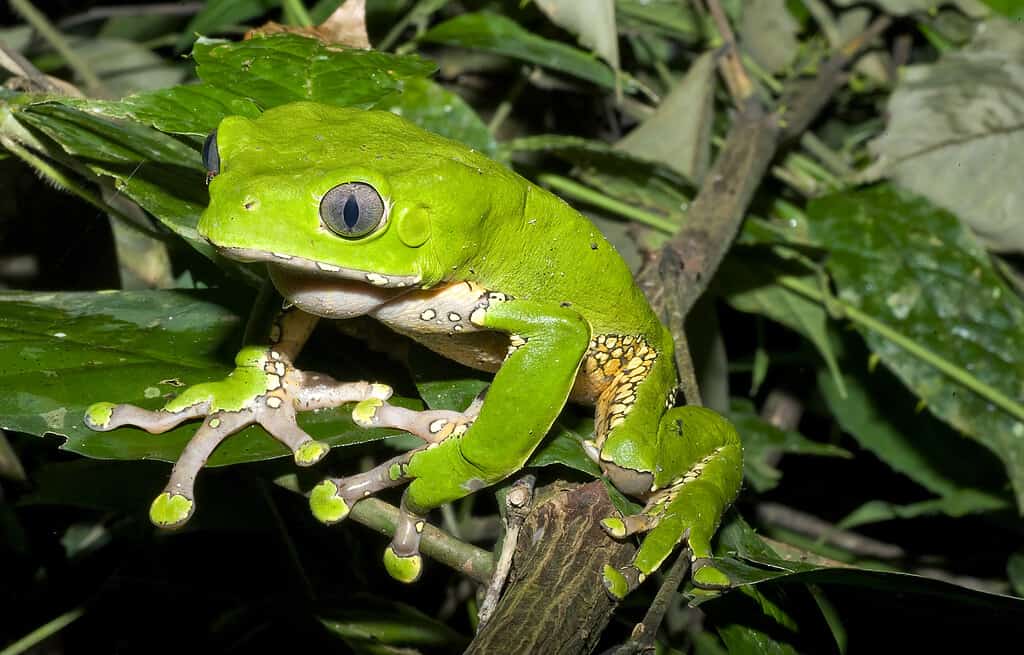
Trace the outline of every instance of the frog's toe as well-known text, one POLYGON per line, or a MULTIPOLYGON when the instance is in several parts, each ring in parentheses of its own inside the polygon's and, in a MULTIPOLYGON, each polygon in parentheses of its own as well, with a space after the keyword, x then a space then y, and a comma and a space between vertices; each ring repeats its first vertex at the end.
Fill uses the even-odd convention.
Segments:
POLYGON ((312 466, 322 460, 330 450, 330 446, 322 441, 310 440, 298 448, 294 452, 294 460, 298 466, 308 467, 312 466))
POLYGON ((603 580, 606 591, 614 600, 621 600, 635 589, 645 578, 644 574, 635 566, 628 565, 618 569, 610 565, 606 564, 603 570, 603 580))
POLYGON ((316 518, 323 523, 328 524, 336 523, 346 518, 351 509, 351 502, 346 499, 341 492, 341 487, 337 481, 332 479, 325 479, 313 488, 310 494, 309 500, 311 511, 316 518))
POLYGON ((137 426, 153 434, 165 432, 187 420, 201 416, 205 408, 198 406, 190 407, 174 412, 162 410, 152 411, 128 404, 118 404, 107 402, 97 402, 88 407, 84 416, 84 424, 94 431, 108 431, 127 425, 137 426))
POLYGON ((417 553, 405 556, 400 555, 395 552, 393 545, 390 545, 385 549, 383 558, 384 564, 387 571, 393 578, 404 583, 411 583, 417 581, 422 574, 423 564, 421 555, 417 553))
POLYGON ((108 402, 98 402, 89 406, 85 412, 84 421, 87 427, 93 430, 100 431, 108 430, 115 409, 118 405, 108 402))
POLYGON ((615 539, 623 539, 631 535, 648 531, 653 527, 654 523, 650 516, 643 514, 637 514, 623 517, 615 516, 608 517, 600 521, 601 528, 611 537, 615 539))
POLYGON ((195 503, 191 498, 181 494, 173 494, 169 492, 163 492, 155 498, 150 507, 149 515, 152 523, 160 527, 167 528, 181 527, 194 513, 195 503))
POLYGON ((451 436, 458 436, 465 433, 478 415, 481 403, 474 402, 464 413, 448 410, 437 410, 415 411, 389 404, 378 398, 369 398, 358 403, 354 409, 352 415, 354 422, 362 428, 393 428, 402 430, 419 437, 429 443, 438 443, 451 436))
POLYGON ((711 564, 710 560, 706 558, 698 558, 693 561, 693 568, 692 581, 695 587, 708 590, 725 590, 731 588, 731 579, 720 569, 711 564))

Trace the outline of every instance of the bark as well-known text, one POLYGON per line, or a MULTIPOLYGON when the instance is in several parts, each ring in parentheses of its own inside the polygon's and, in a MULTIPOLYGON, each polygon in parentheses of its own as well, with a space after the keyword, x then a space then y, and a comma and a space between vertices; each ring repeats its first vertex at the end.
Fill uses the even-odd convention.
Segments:
POLYGON ((605 535, 598 522, 615 512, 601 481, 595 481, 575 488, 561 487, 534 508, 524 524, 514 558, 513 570, 507 590, 489 622, 484 625, 465 653, 472 654, 539 653, 564 655, 590 653, 596 645, 616 606, 604 591, 602 572, 605 563, 620 566, 629 561, 635 549, 631 543, 618 542, 605 535))

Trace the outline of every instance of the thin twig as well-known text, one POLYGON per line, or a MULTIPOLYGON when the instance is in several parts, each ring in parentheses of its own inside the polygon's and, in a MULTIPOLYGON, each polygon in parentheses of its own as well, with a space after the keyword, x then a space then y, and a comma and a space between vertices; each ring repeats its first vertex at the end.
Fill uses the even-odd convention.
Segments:
MULTIPOLYGON (((654 290, 667 284, 669 277, 676 277, 682 291, 677 310, 685 316, 706 289, 739 230, 754 195, 782 143, 803 133, 844 81, 843 70, 863 48, 890 25, 888 17, 881 17, 821 66, 818 75, 808 83, 799 83, 786 94, 789 99, 777 115, 766 111, 755 96, 748 97, 740 108, 723 147, 689 209, 686 225, 655 255, 648 260, 638 276, 638 280, 650 299, 654 290), (679 265, 662 266, 671 251, 679 265)), ((677 341, 683 334, 674 330, 677 341)))
POLYGON ((691 558, 691 552, 689 548, 683 548, 679 553, 648 609, 642 622, 636 625, 628 641, 612 651, 616 655, 633 655, 641 653, 653 653, 655 649, 655 641, 658 629, 661 624, 668 609, 671 600, 689 570, 691 558))
MULTIPOLYGON (((485 584, 490 580, 494 566, 493 558, 490 553, 470 544, 455 539, 440 529, 427 524, 422 534, 421 549, 423 554, 477 581, 485 584)), ((393 536, 398 521, 399 509, 377 498, 370 497, 361 500, 353 506, 348 518, 388 536, 393 536)), ((297 493, 303 493, 294 474, 289 474, 274 480, 275 484, 297 493)))
POLYGON ((725 49, 720 64, 720 71, 737 106, 741 107, 747 99, 753 96, 755 88, 743 65, 735 36, 727 17, 718 0, 706 0, 707 8, 725 44, 725 49))
POLYGON ((522 526, 526 519, 532 506, 533 494, 537 476, 528 473, 515 482, 507 492, 505 500, 506 511, 505 516, 506 529, 499 558, 495 565, 493 573, 484 598, 480 605, 478 613, 478 630, 489 621, 497 605, 503 588, 511 568, 522 526))

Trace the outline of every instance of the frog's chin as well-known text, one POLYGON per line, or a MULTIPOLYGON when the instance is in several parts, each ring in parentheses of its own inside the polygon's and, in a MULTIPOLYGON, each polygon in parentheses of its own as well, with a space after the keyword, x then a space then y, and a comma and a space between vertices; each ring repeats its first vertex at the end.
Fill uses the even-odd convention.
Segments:
POLYGON ((419 275, 395 275, 342 267, 326 262, 318 261, 283 253, 263 251, 256 249, 233 247, 218 247, 218 252, 231 259, 246 262, 265 262, 275 267, 308 277, 320 278, 324 282, 332 280, 343 280, 357 282, 385 289, 403 289, 417 286, 422 280, 419 275))
POLYGON ((269 263, 268 268, 272 282, 279 292, 289 303, 310 314, 331 319, 346 319, 373 314, 375 311, 411 290, 410 288, 389 288, 371 285, 365 281, 314 274, 274 263, 269 263))

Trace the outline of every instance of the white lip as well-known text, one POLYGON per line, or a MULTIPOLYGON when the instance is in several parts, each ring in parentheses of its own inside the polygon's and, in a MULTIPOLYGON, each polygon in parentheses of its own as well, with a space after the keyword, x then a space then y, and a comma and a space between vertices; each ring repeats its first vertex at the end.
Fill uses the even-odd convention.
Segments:
POLYGON ((419 275, 387 275, 376 272, 341 267, 327 262, 321 262, 300 257, 248 248, 228 247, 218 247, 219 252, 225 256, 238 261, 249 262, 265 262, 286 268, 305 272, 312 275, 358 281, 382 288, 405 288, 417 285, 421 280, 419 275))

